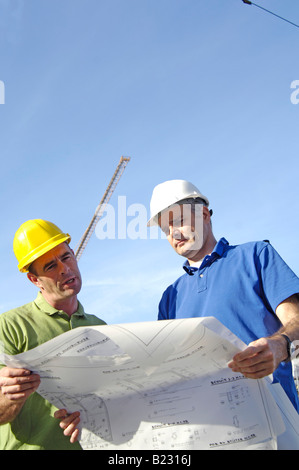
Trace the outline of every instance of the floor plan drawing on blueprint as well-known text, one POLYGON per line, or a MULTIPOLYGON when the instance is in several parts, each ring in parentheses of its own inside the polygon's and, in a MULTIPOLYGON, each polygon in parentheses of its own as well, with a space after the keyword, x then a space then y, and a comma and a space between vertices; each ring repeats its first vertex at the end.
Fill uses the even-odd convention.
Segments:
POLYGON ((265 380, 252 380, 232 371, 226 366, 234 354, 245 346, 213 317, 134 323, 77 328, 22 354, 11 356, 2 355, 0 361, 12 367, 25 367, 40 374, 41 382, 38 393, 59 408, 66 408, 69 412, 81 411, 81 432, 80 443, 83 449, 153 449, 157 450, 226 449, 277 449, 277 435, 284 432, 283 421, 265 380))

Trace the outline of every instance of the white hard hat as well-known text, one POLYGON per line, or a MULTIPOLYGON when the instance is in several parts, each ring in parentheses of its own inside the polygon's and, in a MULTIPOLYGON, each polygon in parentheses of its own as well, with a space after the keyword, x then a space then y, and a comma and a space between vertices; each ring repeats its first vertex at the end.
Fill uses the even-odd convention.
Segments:
POLYGON ((207 206, 209 206, 209 200, 203 195, 201 193, 198 188, 191 183, 187 181, 183 180, 172 180, 159 184, 155 187, 153 191, 152 196, 150 203, 150 218, 146 226, 152 226, 158 224, 158 215, 163 211, 168 208, 172 205, 177 203, 187 198, 198 198, 202 199, 207 206))

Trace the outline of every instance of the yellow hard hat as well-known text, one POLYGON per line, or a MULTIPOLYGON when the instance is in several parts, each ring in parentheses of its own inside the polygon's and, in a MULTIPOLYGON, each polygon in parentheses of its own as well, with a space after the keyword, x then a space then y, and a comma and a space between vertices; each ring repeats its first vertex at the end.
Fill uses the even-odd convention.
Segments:
POLYGON ((18 269, 22 272, 28 272, 28 268, 33 261, 65 241, 69 243, 71 239, 70 235, 61 231, 56 225, 48 221, 40 219, 32 219, 22 224, 15 234, 13 245, 13 249, 18 262, 18 269))

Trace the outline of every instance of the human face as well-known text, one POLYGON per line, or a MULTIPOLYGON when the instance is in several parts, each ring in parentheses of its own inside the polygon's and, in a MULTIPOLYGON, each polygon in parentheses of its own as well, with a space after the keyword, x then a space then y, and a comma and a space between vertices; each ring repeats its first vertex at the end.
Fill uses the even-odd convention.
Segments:
POLYGON ((176 204, 162 213, 159 219, 159 224, 162 230, 166 235, 167 239, 171 245, 178 254, 187 258, 192 259, 200 256, 201 250, 203 246, 204 238, 204 206, 201 204, 190 205, 192 204, 176 204))
POLYGON ((75 299, 81 288, 82 283, 80 273, 74 253, 70 248, 67 243, 62 243, 33 262, 33 274, 28 272, 28 277, 41 291, 47 301, 56 308, 63 309, 64 304, 71 299, 75 299))

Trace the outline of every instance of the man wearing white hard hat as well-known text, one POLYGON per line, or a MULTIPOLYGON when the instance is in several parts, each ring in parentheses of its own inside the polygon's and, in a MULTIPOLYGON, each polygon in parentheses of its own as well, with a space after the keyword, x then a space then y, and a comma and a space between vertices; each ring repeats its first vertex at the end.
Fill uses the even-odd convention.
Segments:
MULTIPOLYGON (((50 221, 35 219, 26 222, 19 227, 14 238, 13 247, 18 263, 19 272, 27 273, 28 279, 40 290, 34 301, 1 314, 0 319, 0 342, 6 354, 13 355, 29 350, 71 329, 82 326, 106 324, 101 319, 85 312, 77 296, 81 289, 81 276, 74 253, 69 244, 71 237, 50 221)), ((77 440, 78 434, 79 412, 68 414, 66 409, 58 410, 36 392, 40 383, 40 377, 25 369, 15 369, 0 365, 0 450, 82 450, 77 440)))
POLYGON ((167 239, 176 252, 187 259, 183 266, 184 274, 165 290, 160 301, 158 320, 203 316, 214 316, 245 343, 249 346, 233 358, 229 365, 233 371, 240 372, 246 377, 258 379, 273 374, 273 380, 280 383, 297 411, 299 411, 299 401, 292 374, 291 357, 293 342, 299 339, 299 279, 286 264, 268 241, 260 241, 231 246, 224 237, 217 241, 214 236, 211 221, 212 212, 209 208, 209 200, 190 182, 183 180, 170 180, 156 186, 153 191, 150 206, 150 219, 147 226, 159 225, 166 235, 167 239))

